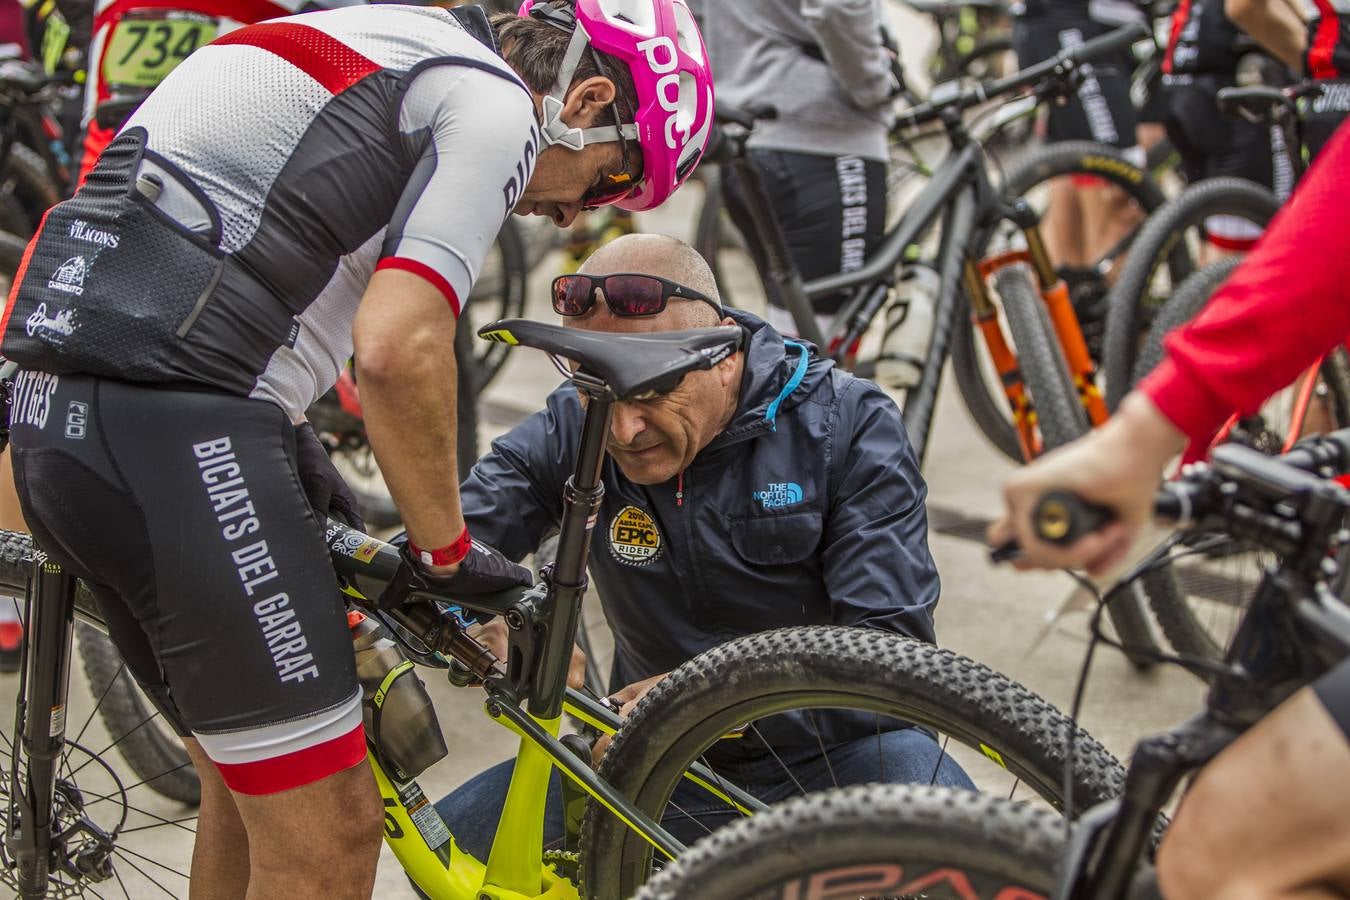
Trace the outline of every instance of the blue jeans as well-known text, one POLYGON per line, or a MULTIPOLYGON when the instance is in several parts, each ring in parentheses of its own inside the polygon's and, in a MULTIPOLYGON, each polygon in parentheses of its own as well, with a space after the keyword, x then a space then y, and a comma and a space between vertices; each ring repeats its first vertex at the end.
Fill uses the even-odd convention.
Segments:
MULTIPOLYGON (((874 782, 931 784, 975 790, 972 781, 953 759, 945 754, 930 734, 913 727, 830 747, 826 757, 816 753, 792 764, 790 778, 779 761, 771 756, 756 762, 716 767, 718 774, 740 785, 754 796, 771 805, 807 791, 874 782)), ((514 762, 508 761, 484 771, 435 804, 461 848, 486 861, 505 800, 514 762)), ((741 814, 730 808, 688 780, 677 788, 661 822, 682 843, 691 844, 715 829, 739 818, 741 814)), ((551 777, 545 817, 544 836, 546 850, 562 847, 565 835, 561 781, 556 769, 551 777)))

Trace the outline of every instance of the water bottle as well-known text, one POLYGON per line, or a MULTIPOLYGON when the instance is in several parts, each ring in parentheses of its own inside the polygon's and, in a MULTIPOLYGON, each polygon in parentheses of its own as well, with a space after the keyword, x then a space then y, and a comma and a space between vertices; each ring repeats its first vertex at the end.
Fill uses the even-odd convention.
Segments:
POLYGON ((935 308, 940 282, 939 274, 930 265, 917 263, 906 267, 896 288, 896 296, 885 312, 885 324, 880 352, 876 364, 877 382, 894 389, 910 389, 919 383, 932 334, 935 308))
POLYGON ((357 673, 362 689, 364 727, 382 762, 397 782, 411 780, 447 754, 448 750, 430 699, 411 662, 407 660, 399 646, 378 622, 358 612, 351 612, 348 618, 353 640, 357 673))

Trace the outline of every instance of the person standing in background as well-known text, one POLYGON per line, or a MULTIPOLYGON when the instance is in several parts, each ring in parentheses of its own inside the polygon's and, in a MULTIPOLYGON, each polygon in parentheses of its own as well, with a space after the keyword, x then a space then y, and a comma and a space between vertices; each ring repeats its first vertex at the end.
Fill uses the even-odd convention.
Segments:
MULTIPOLYGON (((892 121, 891 100, 904 89, 892 52, 885 47, 880 0, 689 0, 705 39, 711 65, 716 74, 719 102, 734 107, 773 106, 778 116, 758 123, 748 143, 750 159, 762 179, 796 265, 804 280, 858 269, 884 233, 886 205, 887 132, 892 121)), ((726 208, 743 234, 752 231, 738 182, 724 167, 723 190, 726 208)), ((797 334, 794 322, 781 298, 770 286, 767 321, 784 334, 797 334)), ((814 310, 823 334, 849 297, 850 291, 814 300, 814 310)), ((763 276, 765 262, 755 241, 750 249, 763 276)))

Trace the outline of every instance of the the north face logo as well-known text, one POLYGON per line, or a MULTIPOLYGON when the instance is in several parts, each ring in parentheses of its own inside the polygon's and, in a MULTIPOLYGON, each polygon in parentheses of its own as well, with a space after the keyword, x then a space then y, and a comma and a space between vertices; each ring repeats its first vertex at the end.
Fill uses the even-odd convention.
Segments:
POLYGON ((800 485, 790 482, 784 483, 770 483, 765 490, 752 493, 752 499, 760 501, 765 509, 784 507, 801 502, 803 498, 803 491, 800 485))

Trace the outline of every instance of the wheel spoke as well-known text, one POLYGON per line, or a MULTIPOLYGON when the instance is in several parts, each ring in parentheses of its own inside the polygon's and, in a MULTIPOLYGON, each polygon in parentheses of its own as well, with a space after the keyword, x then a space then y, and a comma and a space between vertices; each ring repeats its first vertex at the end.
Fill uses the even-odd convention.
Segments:
POLYGON ((943 742, 940 749, 940 753, 929 782, 930 786, 936 784, 939 771, 943 762, 947 756, 947 749, 950 739, 950 735, 943 735, 943 742))
POLYGON ((150 722, 160 714, 157 709, 151 714, 129 730, 118 737, 111 743, 96 753, 90 755, 90 759, 83 763, 70 773, 72 777, 96 759, 94 758, 100 757, 112 750, 126 738, 150 722))
MULTIPOLYGON (((115 854, 143 877, 159 888, 170 897, 176 899, 177 895, 168 889, 152 876, 130 859, 126 854, 130 852, 123 848, 118 847, 113 850, 115 854)), ((139 856, 139 854, 133 854, 139 856)))
POLYGON ((804 797, 808 793, 787 765, 783 761, 779 755, 764 737, 755 724, 752 722, 749 727, 759 739, 778 763, 800 792, 804 797))
POLYGON ((810 723, 828 773, 832 787, 839 787, 839 783, 836 777, 829 759, 829 756, 822 739, 819 728, 815 719, 814 710, 805 710, 807 719, 810 723))
POLYGON ((114 685, 126 669, 126 663, 122 662, 99 696, 77 735, 74 739, 74 743, 79 743, 82 739, 91 722, 114 685))
MULTIPOLYGON (((199 818, 195 815, 176 820, 161 819, 152 824, 123 829, 120 834, 125 835, 151 829, 172 826, 176 826, 195 835, 195 829, 186 827, 183 823, 192 822, 199 818)), ((134 811, 151 818, 158 818, 149 813, 139 810, 134 811)))
POLYGON ((121 832, 134 831, 154 827, 164 827, 174 825, 195 835, 195 829, 188 828, 178 823, 195 819, 199 816, 186 817, 182 820, 170 820, 154 813, 126 802, 122 798, 111 795, 106 795, 85 791, 86 798, 93 797, 93 802, 85 804, 87 808, 102 802, 111 802, 123 805, 128 812, 133 812, 156 821, 155 825, 141 826, 121 832))
MULTIPOLYGON (((709 763, 705 756, 700 756, 698 761, 703 764, 708 771, 712 774, 720 790, 725 794, 730 795, 728 788, 722 777, 715 767, 709 763)), ((748 818, 750 814, 742 809, 738 806, 733 805, 729 808, 736 810, 743 817, 748 818)))
POLYGON ((148 778, 145 778, 123 788, 124 791, 129 792, 134 789, 186 768, 192 766, 192 762, 188 760, 162 772, 148 778))

